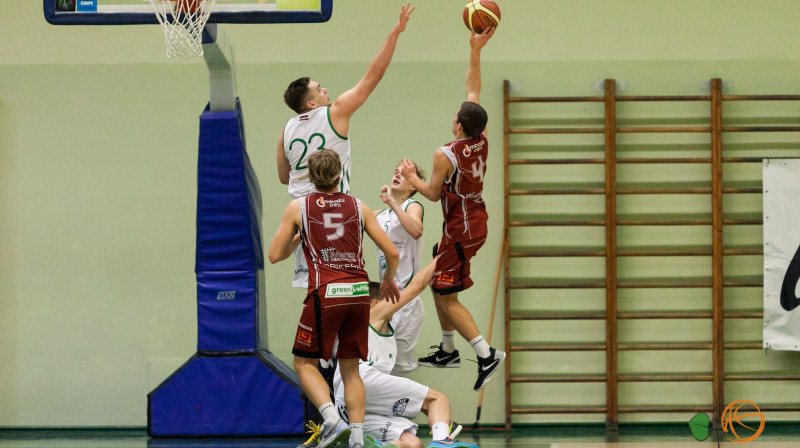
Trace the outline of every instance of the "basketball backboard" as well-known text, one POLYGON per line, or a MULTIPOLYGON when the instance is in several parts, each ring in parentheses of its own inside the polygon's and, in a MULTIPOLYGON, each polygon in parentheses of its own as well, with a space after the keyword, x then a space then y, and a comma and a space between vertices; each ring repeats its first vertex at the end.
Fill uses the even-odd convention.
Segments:
MULTIPOLYGON (((332 8, 332 0, 217 0, 208 23, 297 23, 324 22, 330 19, 332 8)), ((115 25, 138 24, 159 24, 149 0, 43 0, 44 16, 49 23, 57 25, 115 25)))

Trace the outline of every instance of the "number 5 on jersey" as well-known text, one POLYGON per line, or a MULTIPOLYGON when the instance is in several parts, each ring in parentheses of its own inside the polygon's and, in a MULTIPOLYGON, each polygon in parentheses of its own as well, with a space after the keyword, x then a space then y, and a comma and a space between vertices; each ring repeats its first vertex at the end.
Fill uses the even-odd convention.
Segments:
POLYGON ((344 234, 344 223, 340 221, 344 218, 342 213, 332 213, 328 212, 323 214, 323 219, 325 229, 334 229, 334 232, 326 235, 327 241, 332 241, 341 238, 344 234), (334 222, 334 219, 339 220, 339 222, 334 222))

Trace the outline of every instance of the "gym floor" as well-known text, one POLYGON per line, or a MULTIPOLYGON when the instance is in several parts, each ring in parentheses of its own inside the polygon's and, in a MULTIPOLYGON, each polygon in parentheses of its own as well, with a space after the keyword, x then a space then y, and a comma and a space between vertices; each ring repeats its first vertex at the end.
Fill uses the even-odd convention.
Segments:
MULTIPOLYGON (((500 429, 486 428, 476 431, 464 430, 458 438, 464 442, 476 444, 483 448, 662 448, 743 447, 742 443, 728 441, 725 434, 711 434, 705 441, 695 441, 687 425, 638 425, 622 426, 617 433, 608 433, 600 426, 565 425, 553 426, 524 426, 508 432, 500 429)), ((214 448, 294 448, 305 440, 299 437, 283 438, 162 438, 154 439, 148 438, 144 429, 0 429, 0 447, 7 448, 214 448)), ((747 443, 748 446, 778 448, 800 447, 800 424, 768 424, 757 439, 747 443)))

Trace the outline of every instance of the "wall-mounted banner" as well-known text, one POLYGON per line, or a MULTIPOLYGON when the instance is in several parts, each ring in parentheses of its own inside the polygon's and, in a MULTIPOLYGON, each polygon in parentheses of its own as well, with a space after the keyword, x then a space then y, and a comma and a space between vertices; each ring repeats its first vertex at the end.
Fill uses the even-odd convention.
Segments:
POLYGON ((765 159, 763 163, 764 299, 764 315, 763 346, 768 349, 800 351, 800 286, 798 282, 800 278, 800 159, 765 159))

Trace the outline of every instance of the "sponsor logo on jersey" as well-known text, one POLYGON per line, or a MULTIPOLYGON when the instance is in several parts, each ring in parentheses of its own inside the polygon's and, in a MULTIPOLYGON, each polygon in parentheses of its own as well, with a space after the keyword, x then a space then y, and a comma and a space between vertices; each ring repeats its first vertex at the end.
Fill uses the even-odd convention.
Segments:
POLYGON ((471 145, 466 145, 463 150, 463 155, 466 157, 470 157, 473 152, 478 152, 482 150, 484 145, 487 141, 483 140, 478 143, 471 145))
POLYGON ((328 200, 326 201, 323 197, 319 197, 316 202, 316 204, 320 207, 342 207, 343 204, 345 200, 344 198, 341 198, 333 200, 328 200))
POLYGON ((410 400, 407 398, 403 398, 401 399, 396 401, 393 406, 392 409, 393 414, 399 416, 403 415, 404 411, 405 411, 406 407, 410 400))
POLYGON ((336 250, 336 248, 331 247, 320 250, 323 261, 327 263, 332 262, 352 262, 356 261, 356 254, 352 252, 340 252, 336 250))
POLYGON ((333 283, 327 285, 326 296, 327 298, 336 297, 348 297, 369 296, 369 287, 367 282, 361 282, 359 283, 333 283))

